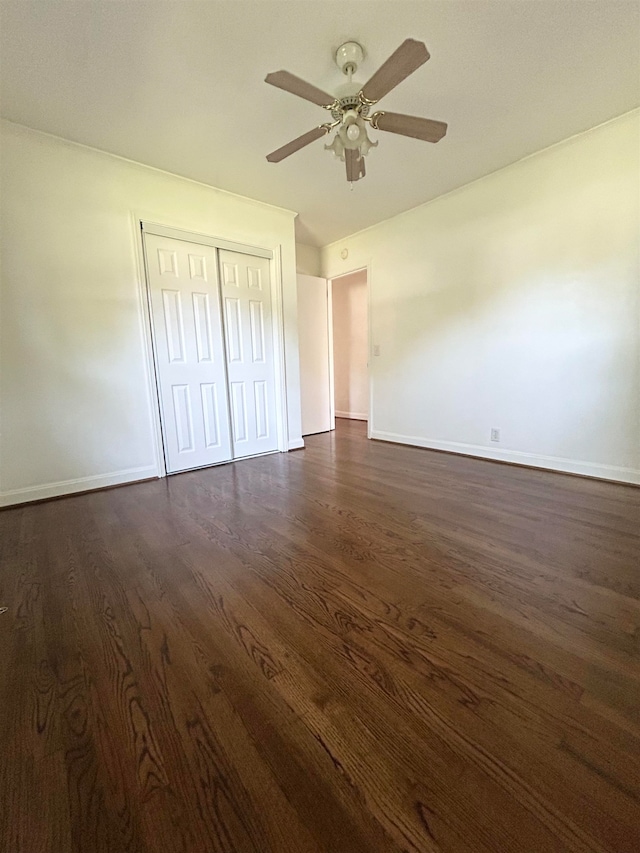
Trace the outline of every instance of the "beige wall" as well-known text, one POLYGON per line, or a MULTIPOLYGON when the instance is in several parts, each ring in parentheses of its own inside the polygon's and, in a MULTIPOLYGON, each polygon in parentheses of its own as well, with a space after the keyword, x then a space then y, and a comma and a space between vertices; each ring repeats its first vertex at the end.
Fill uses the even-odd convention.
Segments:
MULTIPOLYGON (((439 199, 323 248, 323 274, 329 278, 370 263, 372 343, 381 353, 371 358, 372 406, 370 425, 375 437, 640 483, 640 247, 640 111, 634 112, 535 155, 439 199), (501 443, 490 442, 490 429, 501 429, 501 443), (346 262, 339 255, 345 247, 349 253, 346 262)), ((430 160, 425 147, 425 169, 430 160)))
POLYGON ((2 205, 0 213, 2 264, 0 502, 5 504, 157 475, 155 408, 147 359, 143 296, 135 217, 196 232, 275 250, 281 258, 290 446, 301 445, 297 337, 294 214, 4 122, 2 126, 2 205))
POLYGON ((367 275, 365 270, 332 280, 333 348, 335 403, 336 417, 347 417, 359 419, 367 419, 369 406, 368 359, 368 319, 367 296, 367 275))
POLYGON ((300 243, 296 243, 295 247, 296 251, 296 269, 298 273, 319 277, 321 274, 321 252, 320 248, 300 243))

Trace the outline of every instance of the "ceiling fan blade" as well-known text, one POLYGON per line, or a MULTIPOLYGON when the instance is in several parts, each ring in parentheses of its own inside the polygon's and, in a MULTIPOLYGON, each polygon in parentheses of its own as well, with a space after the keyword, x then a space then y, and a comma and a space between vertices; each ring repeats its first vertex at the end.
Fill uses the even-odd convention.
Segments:
POLYGON ((447 132, 447 123, 415 116, 399 114, 385 111, 385 112, 374 113, 371 117, 371 123, 374 128, 434 143, 439 141, 447 132))
POLYGON ((368 102, 377 102, 428 60, 430 56, 424 43, 411 39, 407 39, 399 47, 374 74, 362 89, 362 95, 368 102))
POLYGON ((264 81, 285 91, 289 92, 322 107, 329 107, 337 100, 332 96, 309 83, 286 71, 281 70, 267 75, 264 81))
POLYGON ((346 173, 348 182, 354 182, 365 176, 365 168, 364 157, 358 157, 357 149, 346 149, 345 152, 346 173))
POLYGON ((293 140, 276 150, 267 155, 266 159, 270 162, 277 163, 319 138, 327 133, 327 127, 323 126, 319 126, 293 140))

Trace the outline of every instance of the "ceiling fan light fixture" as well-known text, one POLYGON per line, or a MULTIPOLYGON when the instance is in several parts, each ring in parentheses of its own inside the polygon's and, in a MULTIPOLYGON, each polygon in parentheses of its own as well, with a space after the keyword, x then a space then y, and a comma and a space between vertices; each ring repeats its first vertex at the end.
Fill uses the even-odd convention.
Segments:
POLYGON ((365 135, 360 146, 360 156, 366 156, 371 148, 378 146, 378 141, 372 142, 365 133, 365 135))
POLYGON ((379 142, 373 142, 369 139, 365 122, 360 114, 356 111, 348 111, 337 129, 331 144, 324 146, 326 150, 331 150, 338 159, 345 161, 345 152, 350 151, 356 152, 359 159, 365 156, 371 148, 377 146, 379 142))
POLYGON ((342 137, 345 148, 354 148, 358 147, 362 134, 365 133, 362 120, 359 113, 354 109, 350 109, 345 112, 343 116, 339 133, 342 137))
POLYGON ((343 161, 345 157, 344 152, 345 147, 339 133, 336 133, 331 144, 326 145, 324 146, 325 150, 329 150, 332 151, 335 157, 343 161))
POLYGON ((346 132, 348 139, 352 142, 359 140, 361 133, 360 129, 357 123, 352 123, 347 127, 346 132))

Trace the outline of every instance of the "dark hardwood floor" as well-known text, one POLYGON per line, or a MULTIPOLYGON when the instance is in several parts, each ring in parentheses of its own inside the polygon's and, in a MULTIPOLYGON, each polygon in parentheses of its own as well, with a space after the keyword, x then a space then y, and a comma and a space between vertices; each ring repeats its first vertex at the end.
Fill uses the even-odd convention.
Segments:
POLYGON ((638 853, 640 844, 640 489, 365 440, 365 424, 341 421, 336 433, 308 437, 307 449, 0 513, 0 604, 10 608, 0 618, 0 849, 9 853, 410 853, 551 853, 638 853))

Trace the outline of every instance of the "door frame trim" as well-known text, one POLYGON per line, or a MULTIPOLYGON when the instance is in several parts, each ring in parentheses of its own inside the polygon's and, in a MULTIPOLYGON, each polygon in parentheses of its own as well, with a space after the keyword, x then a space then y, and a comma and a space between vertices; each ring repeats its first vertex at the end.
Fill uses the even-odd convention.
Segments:
POLYGON ((156 350, 151 308, 151 300, 144 235, 151 234, 263 258, 269 259, 276 396, 276 423, 278 452, 289 452, 287 397, 284 344, 285 339, 281 255, 281 245, 269 248, 240 243, 213 236, 155 223, 132 211, 131 215, 135 238, 134 244, 138 271, 138 290, 143 343, 148 389, 147 399, 152 429, 154 452, 159 477, 168 477, 164 448, 160 395, 155 354, 156 350))
POLYGON ((271 253, 270 266, 270 276, 273 342, 274 355, 277 425, 278 451, 283 452, 289 452, 288 403, 286 378, 285 344, 284 305, 281 246, 277 245, 271 253))
POLYGON ((133 246, 137 269, 138 296, 140 309, 138 313, 143 347, 144 365, 147 381, 147 403, 151 428, 153 446, 158 478, 167 477, 160 411, 160 401, 155 360, 155 348, 151 316, 150 293, 146 265, 146 257, 142 227, 143 218, 134 211, 130 211, 133 239, 133 246))
POLYGON ((273 260, 274 252, 270 249, 251 245, 238 243, 220 238, 194 232, 190 232, 141 219, 140 224, 142 232, 198 244, 216 248, 273 260))
POLYGON ((333 312, 333 287, 332 280, 326 278, 327 296, 327 316, 328 338, 329 360, 329 384, 330 406, 330 422, 332 431, 336 429, 335 389, 334 358, 333 312))

